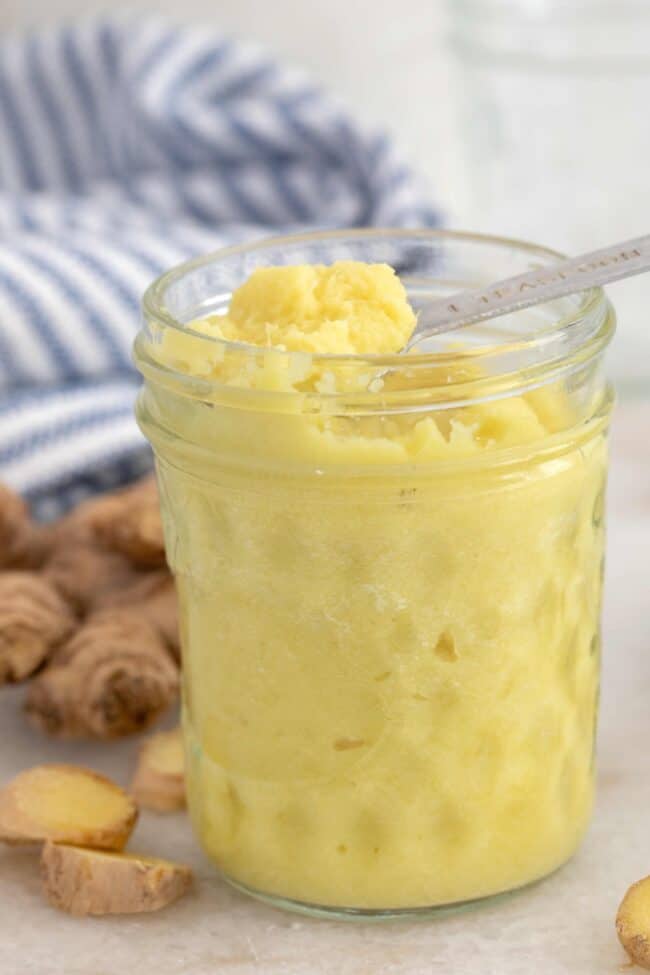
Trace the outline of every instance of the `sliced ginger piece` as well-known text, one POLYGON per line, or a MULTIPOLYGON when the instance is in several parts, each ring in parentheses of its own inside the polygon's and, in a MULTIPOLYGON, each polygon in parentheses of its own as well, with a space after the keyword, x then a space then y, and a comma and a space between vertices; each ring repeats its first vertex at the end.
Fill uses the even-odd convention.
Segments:
POLYGON ((616 928, 619 940, 633 962, 640 967, 650 970, 650 875, 632 885, 625 895, 618 910, 616 921, 616 928))
POLYGON ((191 885, 192 875, 189 867, 169 861, 132 854, 111 853, 48 842, 43 849, 41 859, 41 873, 44 892, 51 905, 75 915, 131 914, 159 910, 181 897, 191 885))
POLYGON ((138 810, 131 797, 109 779, 87 769, 69 765, 53 764, 34 767, 19 774, 0 791, 0 840, 12 843, 34 843, 50 840, 108 850, 121 850, 125 845, 137 821, 138 810))
POLYGON ((185 806, 185 780, 184 769, 185 765, 181 729, 177 728, 167 732, 160 732, 149 737, 142 745, 139 756, 138 763, 130 788, 130 792, 140 806, 160 812, 176 810, 185 806))

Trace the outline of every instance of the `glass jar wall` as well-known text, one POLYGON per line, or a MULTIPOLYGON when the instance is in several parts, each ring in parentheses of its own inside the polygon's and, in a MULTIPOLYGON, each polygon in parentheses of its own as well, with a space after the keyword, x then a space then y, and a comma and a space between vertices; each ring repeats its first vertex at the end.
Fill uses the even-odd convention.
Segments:
POLYGON ((431 297, 556 259, 551 252, 507 241, 442 232, 366 232, 288 238, 229 250, 170 272, 149 290, 135 356, 145 378, 138 417, 156 452, 169 561, 178 583, 182 618, 184 709, 190 813, 202 845, 228 879, 252 893, 307 911, 365 916, 427 911, 496 894, 539 879, 570 858, 586 828, 592 803, 594 738, 598 690, 606 436, 611 397, 599 366, 614 324, 610 306, 597 291, 471 329, 435 340, 412 356, 325 356, 260 349, 206 337, 186 324, 223 306, 255 266, 352 259, 389 262, 397 269, 415 307, 431 297))

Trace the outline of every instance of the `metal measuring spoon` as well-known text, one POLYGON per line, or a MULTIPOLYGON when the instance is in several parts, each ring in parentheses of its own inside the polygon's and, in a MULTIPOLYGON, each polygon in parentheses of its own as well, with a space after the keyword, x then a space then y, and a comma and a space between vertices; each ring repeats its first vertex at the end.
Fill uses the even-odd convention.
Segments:
POLYGON ((451 296, 429 302, 419 311, 416 328, 401 353, 407 352, 423 340, 470 324, 487 320, 650 270, 650 234, 544 267, 496 282, 486 287, 467 290, 451 296))

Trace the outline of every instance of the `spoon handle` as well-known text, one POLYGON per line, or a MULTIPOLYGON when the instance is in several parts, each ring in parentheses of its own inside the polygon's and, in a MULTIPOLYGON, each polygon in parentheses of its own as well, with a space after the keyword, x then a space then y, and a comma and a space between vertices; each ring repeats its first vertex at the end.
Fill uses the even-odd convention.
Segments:
POLYGON ((620 243, 496 282, 484 288, 473 289, 430 302, 421 309, 415 331, 406 349, 427 337, 458 328, 465 325, 489 319, 650 270, 650 234, 632 240, 620 243))

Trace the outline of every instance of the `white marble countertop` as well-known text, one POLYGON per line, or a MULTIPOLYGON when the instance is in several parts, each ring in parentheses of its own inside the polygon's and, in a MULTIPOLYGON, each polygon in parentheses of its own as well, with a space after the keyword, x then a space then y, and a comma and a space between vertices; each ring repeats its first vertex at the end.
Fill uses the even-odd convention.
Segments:
MULTIPOLYGON (((143 815, 132 846, 192 863, 198 876, 194 893, 175 906, 158 914, 134 918, 76 920, 53 910, 40 897, 36 855, 29 850, 0 849, 0 975, 146 975, 210 975, 217 972, 260 975, 492 975, 615 975, 626 960, 613 931, 616 906, 629 883, 650 871, 650 706, 650 579, 650 402, 620 406, 614 428, 610 490, 604 672, 600 734, 600 783, 595 819, 582 849, 568 866, 543 883, 498 903, 487 904, 471 912, 428 921, 375 924, 314 921, 276 911, 232 891, 216 877, 193 842, 185 815, 143 815)), ((133 740, 110 745, 53 743, 27 728, 20 713, 21 689, 10 689, 0 695, 0 781, 35 762, 58 760, 83 762, 127 782, 137 745, 133 740)))

